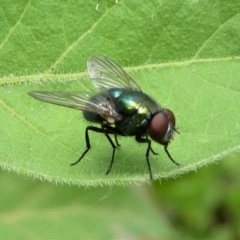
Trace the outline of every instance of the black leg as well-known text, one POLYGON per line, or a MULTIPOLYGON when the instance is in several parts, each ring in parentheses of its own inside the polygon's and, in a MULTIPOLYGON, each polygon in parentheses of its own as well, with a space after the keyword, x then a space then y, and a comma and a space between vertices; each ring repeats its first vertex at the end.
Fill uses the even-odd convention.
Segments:
POLYGON ((160 155, 152 149, 152 148, 151 146, 150 151, 155 155, 160 155))
POLYGON ((120 147, 121 146, 118 141, 117 136, 117 134, 114 134, 115 144, 116 142, 117 147, 120 147))
POLYGON ((171 156, 167 148, 168 146, 169 145, 165 145, 164 148, 165 151, 171 161, 178 166, 180 166, 180 164, 175 161, 171 156))
POLYGON ((95 132, 104 133, 106 133, 103 130, 103 129, 92 126, 88 126, 85 131, 85 137, 86 145, 86 149, 77 161, 71 164, 71 166, 73 166, 77 164, 82 160, 85 155, 90 149, 91 148, 89 136, 88 131, 90 130, 95 132))
POLYGON ((106 173, 106 175, 108 175, 112 168, 114 161, 115 151, 117 147, 115 146, 117 145, 118 146, 122 146, 118 143, 117 136, 118 135, 122 135, 120 131, 117 129, 111 126, 102 124, 102 130, 104 131, 105 135, 109 141, 113 149, 111 162, 109 167, 106 173), (116 145, 115 145, 109 135, 110 134, 114 134, 114 138, 116 143, 116 145))
POLYGON ((113 149, 112 156, 112 158, 108 169, 106 173, 104 174, 107 175, 108 175, 111 170, 113 165, 114 159, 115 154, 116 146, 113 142, 109 135, 108 134, 106 129, 103 129, 105 132, 104 131, 105 135, 109 141, 113 149))
MULTIPOLYGON (((155 155, 160 155, 158 153, 154 151, 152 147, 151 146, 150 151, 155 155)), ((146 136, 146 139, 148 139, 148 136, 146 136)))
MULTIPOLYGON (((117 133, 114 133, 114 128, 110 127, 108 130, 108 127, 104 125, 102 125, 102 128, 100 128, 92 126, 88 126, 85 131, 85 132, 86 149, 77 161, 71 164, 71 166, 73 166, 77 164, 82 160, 86 153, 90 150, 91 146, 89 136, 88 130, 89 132, 89 130, 100 133, 104 133, 106 137, 110 143, 113 149, 111 161, 110 165, 106 173, 107 176, 111 170, 113 165, 114 159, 115 154, 116 146, 113 142, 109 135, 109 134, 113 134, 117 137, 117 133)), ((116 137, 115 139, 117 144, 118 144, 117 138, 116 137)))
POLYGON ((137 142, 142 143, 147 143, 148 145, 146 153, 146 158, 149 172, 150 178, 150 180, 153 180, 152 172, 150 163, 149 158, 149 152, 152 151, 151 144, 151 140, 147 139, 148 138, 143 138, 136 136, 135 138, 137 142))

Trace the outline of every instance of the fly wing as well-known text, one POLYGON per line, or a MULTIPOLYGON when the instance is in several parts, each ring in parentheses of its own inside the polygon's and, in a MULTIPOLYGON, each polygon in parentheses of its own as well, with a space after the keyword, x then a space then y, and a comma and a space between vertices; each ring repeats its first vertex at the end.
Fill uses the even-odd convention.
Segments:
POLYGON ((90 98, 89 94, 84 92, 61 92, 55 91, 57 92, 51 91, 33 91, 28 94, 38 100, 49 103, 67 107, 76 109, 81 110, 87 110, 89 109, 85 109, 90 98))
POLYGON ((96 88, 101 89, 122 88, 129 88, 133 89, 137 91, 141 91, 140 87, 138 85, 120 66, 110 59, 106 57, 102 56, 92 56, 88 59, 87 66, 89 75, 93 84, 96 88))
POLYGON ((67 107, 79 110, 84 110, 95 113, 101 116, 108 121, 110 118, 112 123, 119 120, 123 117, 116 110, 114 99, 113 99, 105 92, 93 95, 85 92, 61 92, 57 91, 53 92, 49 91, 33 91, 28 94, 38 100, 49 103, 67 107))

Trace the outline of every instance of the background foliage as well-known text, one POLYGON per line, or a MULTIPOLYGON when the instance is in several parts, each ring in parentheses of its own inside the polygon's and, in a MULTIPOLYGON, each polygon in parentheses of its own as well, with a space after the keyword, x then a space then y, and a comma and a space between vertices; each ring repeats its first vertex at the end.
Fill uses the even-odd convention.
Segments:
MULTIPOLYGON (((178 168, 170 162, 160 146, 154 145, 160 155, 150 157, 155 178, 170 178, 220 159, 225 155, 236 152, 239 148, 239 122, 240 30, 240 4, 238 0, 226 1, 193 0, 177 1, 93 1, 2 1, 0 9, 0 164, 2 168, 22 173, 50 181, 88 186, 93 185, 116 185, 133 182, 144 182, 149 178, 144 157, 145 147, 138 144, 131 138, 120 138, 121 150, 117 154, 116 162, 109 177, 104 176, 110 160, 110 147, 103 137, 95 134, 92 138, 93 149, 77 167, 70 168, 69 163, 74 162, 85 148, 83 132, 87 124, 77 111, 53 106, 36 101, 26 94, 31 90, 83 90, 90 91, 94 90, 86 74, 86 60, 91 55, 98 54, 108 56, 120 64, 135 79, 145 92, 152 96, 164 107, 172 109, 176 115, 178 128, 180 133, 169 147, 171 154, 182 165, 178 168)), ((162 181, 161 187, 157 181, 152 187, 146 186, 127 188, 117 187, 85 190, 67 186, 56 186, 27 179, 5 172, 1 172, 1 210, 3 214, 1 221, 1 231, 8 239, 62 238, 69 236, 97 236, 101 239, 135 237, 156 239, 160 237, 167 239, 180 234, 189 239, 216 237, 224 239, 237 236, 238 232, 236 225, 239 215, 236 207, 239 202, 238 185, 237 160, 230 160, 201 171, 197 174, 193 173, 173 181, 162 181), (85 226, 94 227, 95 232, 85 226)))

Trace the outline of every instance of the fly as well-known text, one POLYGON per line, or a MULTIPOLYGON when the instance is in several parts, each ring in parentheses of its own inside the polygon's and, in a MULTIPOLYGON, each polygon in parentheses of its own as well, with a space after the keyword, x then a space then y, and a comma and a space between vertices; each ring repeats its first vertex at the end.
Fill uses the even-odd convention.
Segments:
POLYGON ((85 130, 85 136, 86 148, 77 161, 71 164, 73 166, 80 162, 91 148, 89 133, 91 131, 104 134, 112 147, 112 155, 110 164, 106 172, 106 176, 111 171, 114 161, 116 148, 120 146, 118 142, 117 136, 134 136, 136 141, 147 145, 146 154, 146 158, 150 179, 153 179, 152 171, 149 159, 150 152, 157 156, 157 153, 151 148, 151 141, 148 137, 163 146, 166 153, 169 158, 174 164, 179 165, 171 156, 168 150, 168 146, 171 140, 173 140, 175 132, 179 133, 175 127, 176 120, 172 110, 162 108, 156 101, 142 91, 136 82, 117 64, 109 58, 102 56, 91 56, 87 62, 87 67, 89 76, 94 86, 100 92, 93 94, 86 92, 33 91, 28 93, 33 97, 39 100, 50 103, 75 109, 82 111, 85 119, 91 122, 99 124, 99 126, 87 126, 85 130), (110 136, 114 135, 114 141, 110 136))

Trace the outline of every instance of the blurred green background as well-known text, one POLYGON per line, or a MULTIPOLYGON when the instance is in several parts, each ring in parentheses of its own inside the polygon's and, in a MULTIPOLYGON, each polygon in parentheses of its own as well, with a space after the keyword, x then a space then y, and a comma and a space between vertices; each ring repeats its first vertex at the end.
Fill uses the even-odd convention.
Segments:
POLYGON ((1 170, 0 189, 1 194, 0 203, 0 227, 1 239, 112 239, 225 239, 240 239, 240 212, 239 208, 240 196, 239 154, 224 159, 218 163, 200 169, 196 172, 191 172, 175 179, 156 181, 151 185, 144 185, 124 187, 111 187, 81 188, 74 186, 58 185, 33 179, 1 170))

